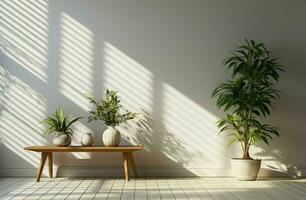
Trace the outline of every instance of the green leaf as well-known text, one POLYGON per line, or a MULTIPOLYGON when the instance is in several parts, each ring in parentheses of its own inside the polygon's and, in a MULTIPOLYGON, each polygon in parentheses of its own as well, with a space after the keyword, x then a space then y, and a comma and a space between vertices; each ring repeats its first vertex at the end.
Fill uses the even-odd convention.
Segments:
POLYGON ((67 128, 68 128, 74 123, 80 119, 84 118, 82 117, 78 117, 76 118, 75 118, 68 123, 67 128))
MULTIPOLYGON (((231 113, 224 119, 218 121, 217 125, 220 131, 227 133, 238 141, 253 144, 262 141, 269 145, 269 140, 273 140, 273 135, 279 136, 279 131, 275 128, 262 123, 261 120, 271 114, 270 110, 273 109, 273 102, 280 98, 280 92, 273 86, 279 81, 281 72, 284 72, 283 66, 278 63, 279 58, 273 58, 263 43, 258 43, 252 39, 245 39, 245 43, 238 47, 235 51, 231 51, 231 57, 226 58, 224 61, 224 65, 231 73, 231 79, 221 84, 213 90, 212 97, 216 99, 216 104, 218 108, 222 108, 226 112, 231 113)), ((231 142, 236 140, 232 139, 231 142)))

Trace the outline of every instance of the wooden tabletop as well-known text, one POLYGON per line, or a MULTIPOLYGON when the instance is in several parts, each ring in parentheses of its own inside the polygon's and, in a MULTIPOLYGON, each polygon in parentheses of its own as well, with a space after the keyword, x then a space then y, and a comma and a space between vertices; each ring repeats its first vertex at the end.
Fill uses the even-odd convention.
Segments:
POLYGON ((26 150, 38 152, 131 152, 141 150, 143 149, 143 146, 121 146, 115 147, 95 146, 88 147, 78 146, 73 146, 61 147, 55 146, 49 145, 51 146, 33 146, 25 147, 24 149, 26 150))

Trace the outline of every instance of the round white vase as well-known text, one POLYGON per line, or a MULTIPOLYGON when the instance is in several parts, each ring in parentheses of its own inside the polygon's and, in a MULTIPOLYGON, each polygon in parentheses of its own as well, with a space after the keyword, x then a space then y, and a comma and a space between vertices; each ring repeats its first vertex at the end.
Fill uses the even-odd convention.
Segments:
POLYGON ((105 146, 110 147, 114 147, 119 145, 120 143, 121 137, 120 133, 115 127, 109 126, 108 127, 104 132, 103 135, 103 142, 105 146))
POLYGON ((69 134, 65 134, 60 132, 57 132, 53 139, 53 144, 57 146, 69 146, 71 143, 71 138, 69 134))
POLYGON ((82 136, 81 141, 82 146, 93 146, 94 142, 94 140, 93 136, 89 133, 86 133, 82 136))
POLYGON ((257 177, 258 173, 260 169, 261 164, 261 160, 257 160, 247 159, 249 160, 243 159, 242 159, 235 158, 231 159, 231 165, 232 173, 238 180, 247 181, 255 180, 257 177))

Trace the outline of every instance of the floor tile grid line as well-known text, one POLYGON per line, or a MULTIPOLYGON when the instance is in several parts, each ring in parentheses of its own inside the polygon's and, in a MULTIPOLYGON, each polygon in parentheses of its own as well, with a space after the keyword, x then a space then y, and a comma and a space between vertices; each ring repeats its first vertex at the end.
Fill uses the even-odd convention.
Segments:
POLYGON ((209 200, 207 199, 213 200, 213 198, 210 193, 209 193, 204 189, 202 188, 200 184, 197 180, 198 179, 192 178, 194 179, 189 180, 190 183, 196 191, 196 192, 199 196, 201 200, 202 199, 209 200), (199 187, 195 187, 194 184, 195 180, 196 182, 198 186, 199 187), (205 195, 205 196, 202 195, 206 194, 205 195))
MULTIPOLYGON (((111 196, 109 195, 111 195, 113 190, 116 190, 114 187, 116 183, 116 181, 118 181, 122 179, 115 178, 113 183, 108 193, 107 200, 111 198, 111 196)), ((121 198, 123 188, 122 186, 121 195, 120 193, 120 198, 118 199, 122 199, 121 198)))
POLYGON ((67 192, 63 194, 63 199, 75 199, 82 195, 83 193, 87 188, 87 187, 82 185, 85 183, 86 183, 87 178, 83 178, 79 179, 78 178, 74 180, 73 179, 70 186, 70 184, 66 185, 64 190, 61 192, 67 192))
POLYGON ((105 181, 105 179, 102 179, 102 181, 98 188, 97 189, 92 199, 96 199, 95 198, 98 192, 102 186, 102 185, 105 181))
MULTIPOLYGON (((259 197, 264 200, 277 199, 284 199, 289 200, 290 198, 279 189, 281 188, 276 189, 274 188, 268 191, 263 190, 262 188, 266 188, 270 186, 268 185, 267 185, 265 181, 259 181, 247 181, 243 182, 244 187, 247 189, 255 191, 255 193, 253 194, 248 191, 243 190, 238 184, 240 184, 240 182, 237 182, 233 184, 230 185, 233 186, 244 193, 245 194, 244 198, 258 199, 259 197), (256 182, 256 186, 259 186, 258 189, 255 186, 254 188, 256 182)), ((296 198, 293 199, 296 200, 296 198)))
MULTIPOLYGON (((100 194, 99 192, 102 191, 106 190, 102 187, 104 187, 106 182, 107 182, 107 179, 104 179, 104 180, 100 186, 100 187, 95 195, 93 199, 99 199, 100 200, 99 196, 96 196, 100 194)), ((112 182, 110 186, 107 190, 107 194, 105 198, 106 200, 108 197, 108 196, 113 184, 114 184, 114 179, 110 179, 112 180, 112 182)))
MULTIPOLYGON (((148 188, 148 183, 151 182, 152 184, 152 179, 146 179, 146 183, 147 193, 147 199, 150 199, 150 190, 152 192, 153 191, 154 192, 154 190, 157 190, 158 192, 159 199, 161 199, 161 195, 159 190, 158 187, 156 180, 157 179, 153 179, 154 184, 156 185, 156 189, 154 189, 148 188)), ((154 195, 154 193, 152 194, 154 195)))
POLYGON ((94 187, 94 190, 92 185, 96 183, 94 182, 99 180, 98 178, 94 178, 93 180, 86 190, 82 195, 80 198, 80 200, 83 199, 88 199, 89 197, 84 196, 87 195, 92 195, 92 198, 90 199, 93 199, 96 193, 99 189, 100 187, 103 182, 103 181, 97 186, 94 187))
MULTIPOLYGON (((86 186, 85 184, 86 190, 85 188, 82 194, 81 193, 79 199, 81 199, 81 198, 88 189, 91 184, 94 180, 95 179, 87 179, 83 180, 83 182, 78 186, 80 186, 85 182, 87 181, 85 180, 90 180, 88 184, 87 182, 88 185, 86 186)), ((78 187, 75 188, 78 189, 78 187)))
POLYGON ((145 178, 145 184, 146 198, 148 200, 149 198, 148 191, 147 182, 147 178, 145 178))
POLYGON ((168 183, 165 179, 160 179, 162 180, 157 180, 157 185, 160 191, 161 197, 161 199, 164 199, 163 195, 166 195, 162 193, 165 192, 162 190, 167 189, 164 191, 168 191, 171 192, 167 195, 170 195, 170 199, 175 199, 170 189, 170 187, 168 183), (166 188, 161 188, 161 185, 165 186, 166 184, 166 188))
MULTIPOLYGON (((63 187, 63 189, 54 196, 53 195, 52 199, 57 199, 61 193, 67 189, 67 188, 71 188, 72 187, 67 187, 67 185, 69 185, 73 183, 73 181, 77 180, 79 179, 70 179, 72 180, 68 183, 70 184, 65 185, 65 187, 63 187)), ((74 189, 73 189, 68 193, 67 194, 65 197, 62 197, 65 199, 72 193, 79 184, 81 184, 81 180, 80 183, 76 186, 74 186, 74 189)), ((62 198, 61 200, 63 200, 62 198)))
MULTIPOLYGON (((264 199, 268 200, 272 198, 282 199, 289 200, 291 199, 283 192, 281 188, 277 187, 279 186, 273 188, 268 191, 263 191, 262 188, 269 188, 271 187, 271 183, 267 184, 267 183, 263 181, 254 181, 254 182, 250 183, 245 183, 246 187, 247 186, 254 184, 253 185, 255 184, 253 183, 256 182, 256 185, 261 186, 259 190, 260 190, 260 194, 258 195, 264 195, 264 199)), ((296 200, 295 198, 294 200, 296 200)))
POLYGON ((6 196, 9 193, 15 190, 16 190, 16 184, 19 187, 20 186, 27 182, 28 179, 24 178, 20 178, 22 179, 15 179, 15 180, 10 182, 10 184, 4 186, 2 190, 0 190, 0 199, 3 199, 5 195, 6 196))
POLYGON ((129 195, 129 191, 134 191, 132 193, 132 199, 135 199, 135 190, 136 180, 134 179, 132 179, 128 182, 124 182, 126 183, 128 183, 124 185, 121 198, 119 199, 124 200, 123 195, 125 194, 125 190, 127 190, 129 195), (132 187, 134 189, 129 188, 131 187, 127 187, 125 186, 130 185, 131 182, 133 182, 132 187))
MULTIPOLYGON (((56 183, 51 187, 47 189, 44 193, 40 194, 40 196, 36 199, 39 199, 49 191, 52 189, 62 181, 64 180, 62 178, 60 181, 53 179, 46 184, 45 185, 49 184, 50 182, 54 183, 52 182, 56 183)), ((43 187, 39 188, 35 191, 32 191, 34 192, 30 194, 26 197, 23 199, 28 199, 28 197, 32 197, 30 196, 34 194, 38 191, 42 191, 40 190, 45 186, 41 186, 43 187)))
MULTIPOLYGON (((248 195, 251 195, 251 193, 249 193, 239 186, 236 185, 236 180, 233 181, 235 182, 231 184, 226 180, 218 180, 219 182, 221 181, 222 185, 219 186, 223 186, 221 188, 223 188, 223 193, 221 190, 221 192, 225 198, 228 198, 228 196, 226 195, 230 194, 232 200, 233 199, 237 199, 237 198, 241 200, 245 198, 250 198, 248 199, 253 200, 253 196, 245 197, 246 193, 248 193, 248 195), (233 188, 234 186, 235 190, 235 191, 230 190, 231 186, 233 188), (240 193, 237 193, 238 192, 240 193)), ((216 186, 215 189, 220 191, 220 187, 216 186)), ((264 196, 260 194, 261 197, 259 198, 265 200, 264 196)), ((242 183, 245 185, 245 182, 242 183)), ((232 178, 231 180, 233 180, 232 178)), ((256 199, 258 199, 257 197, 256 199)))
MULTIPOLYGON (((45 183, 39 186, 40 187, 36 187, 33 189, 32 187, 28 188, 21 193, 22 194, 24 194, 24 198, 21 199, 29 199, 32 195, 32 197, 36 195, 39 196, 36 198, 38 198, 43 195, 41 194, 40 194, 44 187, 49 185, 49 184, 54 182, 54 183, 58 184, 56 183, 58 182, 53 179, 49 180, 46 180, 48 181, 42 183, 45 183), (29 191, 30 191, 30 193, 26 193, 29 191)), ((12 200, 15 199, 19 199, 17 195, 16 197, 12 198, 12 200)), ((36 185, 38 185, 37 183, 36 185)), ((34 184, 33 186, 35 186, 34 184)))
MULTIPOLYGON (((274 188, 273 190, 277 190, 283 196, 287 199, 291 199, 294 198, 295 200, 300 199, 302 199, 301 196, 301 195, 305 197, 303 199, 306 199, 306 192, 304 194, 302 191, 296 189, 296 188, 291 187, 289 186, 293 183, 291 182, 287 182, 286 184, 282 182, 276 181, 274 181, 269 184, 275 187, 274 188), (283 188, 287 188, 286 190, 283 188), (287 192, 290 191, 292 192, 287 192), (298 193, 300 194, 295 194, 298 193)), ((305 192, 306 190, 306 188, 305 187, 305 192)), ((263 182, 260 183, 263 184, 263 182)))
POLYGON ((207 193, 213 198, 211 199, 217 200, 221 199, 222 200, 226 200, 225 196, 220 191, 216 190, 211 186, 212 184, 207 182, 207 181, 203 179, 198 179, 200 180, 197 180, 201 188, 202 189, 206 191, 207 191, 207 193), (214 189, 214 191, 211 190, 214 189))
MULTIPOLYGON (((171 183, 175 183, 175 185, 178 185, 178 183, 176 179, 172 179, 170 180, 172 181, 168 180, 167 181, 171 190, 172 194, 176 200, 177 198, 180 199, 182 198, 180 197, 176 197, 177 195, 178 194, 174 191, 172 190, 178 190, 178 188, 174 188, 172 186, 174 185, 171 183)), ((184 191, 183 192, 182 188, 179 188, 183 193, 181 193, 185 195, 183 196, 187 199, 188 198, 184 191)))
POLYGON ((91 180, 88 184, 86 188, 82 194, 81 195, 79 199, 82 199, 83 196, 85 196, 86 192, 90 190, 93 183, 94 185, 96 178, 95 178, 91 180))
POLYGON ((8 187, 13 186, 16 182, 20 181, 19 182, 25 181, 32 180, 32 178, 13 178, 9 180, 8 184, 5 184, 1 190, 0 188, 0 192, 4 189, 8 187))
POLYGON ((175 195, 173 191, 173 189, 170 184, 168 179, 166 179, 167 184, 168 184, 172 195, 174 199, 176 199, 175 195))
MULTIPOLYGON (((16 194, 12 197, 8 199, 11 199, 18 198, 19 195, 24 193, 25 191, 30 190, 31 190, 31 186, 32 188, 33 186, 41 184, 41 185, 33 190, 33 192, 39 191, 39 189, 43 187, 43 186, 48 184, 49 183, 53 181, 51 180, 49 180, 45 182, 34 182, 34 184, 33 184, 29 187, 23 189, 19 194, 16 194)), ((23 198, 24 199, 28 196, 29 196, 29 194, 23 198)))
MULTIPOLYGON (((260 193, 256 194, 256 196, 251 195, 252 199, 254 199, 258 198, 257 195, 260 196, 261 196, 262 199, 270 200, 271 199, 282 199, 289 200, 289 198, 278 189, 276 188, 274 188, 268 191, 263 191, 262 188, 265 188, 270 187, 267 184, 261 181, 257 181, 256 180, 256 185, 260 186, 258 185, 262 186, 260 190, 260 193)), ((245 188, 250 190, 251 189, 255 190, 253 184, 255 181, 253 182, 245 181, 244 184, 245 188)), ((248 197, 250 198, 250 195, 253 193, 247 192, 246 191, 248 197)), ((236 187, 241 187, 236 185, 238 184, 232 184, 236 187)))
POLYGON ((162 198, 159 186, 158 185, 157 180, 154 180, 155 184, 156 184, 159 196, 160 199, 162 199, 162 198))
POLYGON ((2 189, 3 188, 8 185, 12 182, 16 182, 18 180, 11 178, 2 178, 2 180, 0 182, 0 192, 2 189))
POLYGON ((137 200, 142 200, 144 199, 138 196, 140 196, 144 194, 145 192, 146 199, 148 198, 147 195, 146 186, 145 179, 139 179, 139 178, 135 180, 135 190, 134 199, 137 200))
POLYGON ((190 178, 192 179, 188 179, 188 183, 191 185, 192 189, 192 190, 196 192, 200 199, 210 200, 214 200, 213 196, 205 189, 202 187, 199 181, 199 178, 190 178))
MULTIPOLYGON (((234 183, 229 183, 229 181, 227 180, 223 180, 225 181, 221 181, 226 185, 224 185, 225 187, 227 192, 229 192, 234 196, 240 200, 243 200, 245 198, 251 198, 247 196, 250 195, 250 193, 249 193, 242 188, 236 184, 235 185, 235 181, 234 183), (238 194, 230 189, 230 188, 234 188, 233 187, 237 190, 235 191, 239 191, 240 193, 238 194), (248 195, 246 194, 248 193, 248 195)), ((264 195, 263 194, 259 194, 261 200, 269 200, 271 199, 266 199, 264 195)), ((242 183, 245 184, 245 182, 242 183)), ((231 180, 233 180, 232 178, 231 180)))
MULTIPOLYGON (((287 190, 282 190, 285 189, 275 183, 277 182, 270 183, 268 184, 263 181, 257 181, 256 180, 257 184, 261 184, 261 185, 271 189, 268 190, 270 191, 264 191, 265 194, 270 197, 271 195, 275 198, 281 199, 285 199, 287 200, 289 197, 289 199, 293 199, 296 200, 300 198, 294 194, 289 194, 287 190), (292 195, 294 196, 296 197, 292 197, 292 195)), ((261 190, 263 189, 258 189, 261 190)), ((268 200, 268 197, 267 198, 268 200)))
POLYGON ((109 199, 111 194, 111 192, 113 189, 116 182, 116 178, 114 178, 111 186, 108 190, 108 193, 106 199, 109 199))
MULTIPOLYGON (((2 185, 0 185, 0 197, 4 195, 6 194, 1 195, 1 192, 5 191, 7 188, 12 187, 15 183, 19 181, 18 179, 10 179, 9 182, 6 183, 2 185)), ((26 180, 26 178, 22 179, 25 180, 26 180)))
POLYGON ((190 198, 187 187, 186 189, 184 188, 182 183, 181 180, 182 179, 177 179, 176 181, 180 188, 180 191, 181 189, 184 193, 187 199, 190 200, 191 196, 190 198))
POLYGON ((192 200, 192 196, 191 198, 188 190, 188 188, 184 188, 183 186, 185 185, 182 183, 182 180, 178 179, 177 182, 179 186, 185 194, 188 200, 192 200))
MULTIPOLYGON (((64 187, 61 187, 63 188, 54 193, 52 197, 49 199, 51 199, 59 193, 65 188, 65 186, 69 184, 71 181, 67 181, 69 179, 64 179, 64 178, 60 180, 59 183, 54 186, 54 187, 44 194, 44 195, 51 191, 55 188, 56 188, 60 185, 66 181, 68 182, 66 183, 68 184, 64 185, 64 187)), ((44 196, 41 196, 37 199, 41 200, 40 199, 44 198, 44 196)))
POLYGON ((297 184, 296 183, 295 181, 287 182, 283 182, 279 181, 278 184, 280 184, 289 189, 289 190, 293 190, 294 192, 301 193, 301 195, 305 195, 306 197, 306 185, 305 183, 305 187, 303 187, 297 184), (302 190, 299 190, 300 189, 302 190))
POLYGON ((121 192, 120 196, 120 200, 122 199, 122 197, 125 185, 127 181, 124 181, 124 182, 121 192))
POLYGON ((10 189, 3 194, 0 198, 1 199, 9 199, 13 198, 16 194, 19 194, 17 192, 19 189, 20 191, 19 193, 34 185, 35 185, 36 181, 35 183, 34 179, 30 179, 24 178, 24 179, 18 182, 17 185, 17 189, 15 184, 14 186, 14 184, 9 187, 13 189, 10 189), (28 184, 30 183, 25 180, 30 180, 31 185, 30 185, 28 184), (23 187, 26 185, 28 185, 28 187, 23 187), (17 193, 15 194, 13 193, 17 193), (9 197, 10 196, 12 197, 9 197))
POLYGON ((80 181, 80 183, 76 185, 72 191, 68 194, 69 195, 65 197, 64 200, 69 199, 69 197, 72 193, 73 194, 74 191, 81 185, 84 180, 84 178, 81 178, 80 181))
MULTIPOLYGON (((137 199, 143 200, 148 198, 168 200, 173 199, 197 199, 198 195, 201 199, 228 200, 285 200, 306 200, 306 179, 302 180, 278 180, 238 181, 234 179, 224 179, 212 178, 208 179, 194 178, 177 178, 175 179, 146 179, 146 181, 140 180, 140 184, 136 187, 137 181, 133 180, 126 182, 121 179, 116 179, 118 182, 113 179, 106 179, 107 183, 104 187, 99 199, 134 199, 136 193, 134 189, 138 188, 141 192, 137 194, 137 199), (208 189, 210 195, 212 193, 212 198, 207 198, 206 193, 201 192, 200 189, 208 189), (152 189, 151 193, 145 193, 142 189, 148 190, 152 189), (113 190, 114 194, 109 198, 109 193, 113 190), (202 182, 198 187, 197 182, 202 182), (124 190, 129 191, 124 194, 124 190), (162 190, 166 191, 162 194, 162 190), (176 195, 172 193, 177 193, 176 195), (194 195, 189 194, 194 193, 194 195)), ((71 179, 75 182, 71 184, 71 180, 66 178, 47 181, 44 178, 40 183, 36 183, 34 179, 25 179, 19 178, 14 181, 19 184, 14 184, 15 189, 10 188, 6 193, 5 197, 0 199, 29 199, 34 200, 38 199, 45 200, 53 198, 65 185, 66 192, 56 198, 61 200, 66 199, 75 199, 92 200, 97 191, 105 180, 97 181, 93 179, 71 179), (95 187, 93 194, 83 198, 84 194, 88 189, 95 187), (51 192, 50 196, 45 194, 47 194, 54 189, 55 193, 51 192)))
POLYGON ((127 181, 124 181, 123 184, 120 194, 120 200, 122 199, 122 195, 125 185, 127 181))
MULTIPOLYGON (((236 191, 238 191, 241 193, 239 194, 238 194, 230 189, 232 185, 233 186, 237 186, 235 184, 231 184, 226 180, 219 180, 217 181, 222 181, 222 187, 224 191, 220 191, 226 199, 226 194, 224 194, 225 192, 226 190, 226 192, 231 194, 231 198, 234 199, 236 199, 243 200, 242 196, 244 196, 246 192, 247 191, 245 191, 239 187, 235 187, 236 191)), ((221 189, 217 187, 219 186, 215 187, 216 190, 221 189)), ((232 178, 231 180, 233 180, 232 178)), ((265 200, 264 198, 263 200, 265 200)))

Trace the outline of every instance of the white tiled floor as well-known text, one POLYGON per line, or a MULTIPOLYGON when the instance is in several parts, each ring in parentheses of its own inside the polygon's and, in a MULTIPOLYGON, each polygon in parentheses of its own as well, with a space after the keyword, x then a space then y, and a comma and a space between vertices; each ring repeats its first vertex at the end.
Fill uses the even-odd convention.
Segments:
POLYGON ((306 200, 306 179, 292 180, 277 179, 269 180, 260 180, 247 182, 239 181, 229 178, 190 178, 146 179, 133 179, 127 182, 120 178, 116 179, 110 178, 56 178, 54 179, 44 178, 38 183, 32 178, 0 178, 0 199, 56 199, 60 200, 67 199, 79 199, 83 200, 102 199, 137 199, 141 200, 150 199, 196 199, 237 200, 242 199, 249 200, 253 200, 257 199, 262 200, 306 200))

